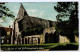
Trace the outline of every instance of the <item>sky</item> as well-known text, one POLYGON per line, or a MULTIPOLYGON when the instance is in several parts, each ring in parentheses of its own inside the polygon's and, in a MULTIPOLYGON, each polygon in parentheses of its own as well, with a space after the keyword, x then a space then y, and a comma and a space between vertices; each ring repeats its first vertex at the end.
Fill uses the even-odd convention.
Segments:
MULTIPOLYGON (((49 20, 56 21, 56 17, 58 13, 58 12, 55 11, 54 6, 58 5, 57 4, 56 2, 24 2, 22 3, 25 9, 29 16, 32 16, 44 19, 49 20)), ((17 17, 17 15, 20 7, 20 3, 18 2, 8 2, 10 3, 6 3, 6 5, 10 10, 11 11, 12 11, 15 16, 16 19, 17 17)), ((5 27, 9 27, 10 24, 11 28, 14 20, 9 17, 5 19, 7 20, 7 22, 1 23, 0 24, 1 24, 5 27)), ((0 23, 1 22, 4 20, 0 19, 0 23)))

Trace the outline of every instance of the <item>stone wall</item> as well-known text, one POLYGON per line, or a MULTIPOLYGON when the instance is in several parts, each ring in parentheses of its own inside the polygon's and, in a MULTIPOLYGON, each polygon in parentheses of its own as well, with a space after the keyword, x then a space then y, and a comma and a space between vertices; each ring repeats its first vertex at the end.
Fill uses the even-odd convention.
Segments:
POLYGON ((17 36, 21 34, 21 31, 20 33, 19 28, 18 21, 15 21, 15 36, 17 36))
POLYGON ((75 42, 79 43, 79 37, 75 35, 75 42))
POLYGON ((52 27, 56 25, 56 22, 48 20, 43 19, 36 17, 26 16, 18 22, 20 30, 20 31, 24 30, 28 28, 40 27, 41 26, 44 28, 48 28, 52 27), (21 27, 20 28, 20 26, 21 26, 21 27))
POLYGON ((54 33, 56 31, 54 27, 50 27, 52 28, 48 28, 44 29, 43 33, 45 36, 45 33, 54 33))
MULTIPOLYGON (((17 44, 18 42, 18 36, 22 35, 21 34, 20 30, 19 32, 19 28, 18 21, 16 19, 14 22, 12 34, 13 39, 11 38, 12 43, 11 41, 12 44, 17 44), (14 41, 14 39, 15 39, 15 40, 14 41), (12 40, 13 40, 13 41, 12 42, 12 40)), ((21 41, 20 40, 20 42, 21 42, 21 41)))
POLYGON ((65 36, 59 35, 59 43, 70 43, 70 40, 65 36))
POLYGON ((39 35, 26 36, 24 38, 24 44, 40 44, 44 43, 44 39, 43 41, 44 36, 41 34, 39 35))

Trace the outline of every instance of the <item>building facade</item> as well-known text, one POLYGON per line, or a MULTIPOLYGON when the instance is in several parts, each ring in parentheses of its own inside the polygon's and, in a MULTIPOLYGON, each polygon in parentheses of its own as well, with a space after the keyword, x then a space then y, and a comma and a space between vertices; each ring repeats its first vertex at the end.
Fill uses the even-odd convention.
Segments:
POLYGON ((1 44, 11 44, 11 37, 12 33, 12 29, 9 25, 9 27, 0 27, 0 31, 1 39, 1 44))
POLYGON ((12 42, 10 43, 14 44, 38 44, 45 43, 45 37, 46 35, 44 34, 48 33, 51 34, 49 33, 54 33, 52 34, 53 36, 55 31, 56 31, 54 27, 56 24, 56 22, 54 21, 47 20, 35 17, 29 16, 24 8, 22 4, 21 4, 18 14, 16 20, 15 20, 12 28, 13 28, 12 36, 11 40, 12 42), (28 30, 29 28, 30 30, 33 29, 38 29, 36 30, 38 31, 35 31, 39 33, 29 32, 31 33, 29 34, 26 33, 24 37, 21 37, 25 34, 22 35, 22 33, 24 30, 28 30), (38 30, 39 29, 40 29, 43 28, 43 30, 39 31, 38 30), (40 34, 40 32, 41 32, 41 33, 40 34), (32 33, 34 34, 31 34, 32 33), (36 42, 37 43, 35 43, 35 42, 36 42))
MULTIPOLYGON (((29 16, 28 14, 24 8, 22 4, 21 3, 20 7, 17 17, 13 24, 12 29, 11 42, 11 44, 37 44, 50 43, 70 43, 70 38, 69 40, 66 36, 58 35, 55 29, 56 22, 55 21, 47 20, 36 17, 29 16)), ((78 42, 80 41, 76 41, 78 38, 75 38, 76 43, 77 42, 78 42)))

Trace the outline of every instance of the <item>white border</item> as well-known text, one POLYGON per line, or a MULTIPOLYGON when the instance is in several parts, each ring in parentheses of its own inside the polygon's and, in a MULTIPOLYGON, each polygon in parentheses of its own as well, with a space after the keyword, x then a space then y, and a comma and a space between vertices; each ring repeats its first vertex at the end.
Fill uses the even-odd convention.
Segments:
POLYGON ((0 0, 0 2, 67 2, 74 1, 72 2, 76 1, 80 1, 78 0, 0 0))
MULTIPOLYGON (((80 0, 0 0, 0 2, 78 2, 79 3, 78 8, 79 6, 79 15, 78 13, 79 16, 77 17, 80 17, 80 0)), ((61 52, 80 52, 80 32, 79 34, 79 51, 58 51, 61 52)), ((19 52, 17 51, 0 51, 1 52, 19 52)), ((35 52, 33 51, 18 51, 21 52, 35 52)), ((59 52, 57 51, 48 51, 51 52, 59 52)), ((80 25, 79 27, 79 33, 80 31, 80 25)), ((37 52, 42 52, 40 51, 34 51, 37 52)), ((79 26, 80 24, 80 19, 79 21, 79 26)), ((41 51, 44 52, 46 51, 41 51)), ((47 50, 46 52, 48 52, 47 50)))

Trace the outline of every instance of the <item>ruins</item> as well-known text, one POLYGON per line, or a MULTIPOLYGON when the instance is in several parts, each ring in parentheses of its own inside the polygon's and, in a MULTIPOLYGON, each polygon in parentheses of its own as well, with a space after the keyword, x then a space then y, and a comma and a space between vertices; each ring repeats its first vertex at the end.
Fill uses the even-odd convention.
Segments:
POLYGON ((56 42, 54 41, 53 40, 53 39, 51 40, 51 37, 53 38, 53 36, 56 37, 53 35, 57 35, 53 33, 57 32, 56 31, 54 27, 56 24, 56 22, 55 21, 47 20, 35 17, 29 16, 24 8, 22 4, 21 4, 17 17, 15 21, 14 20, 13 29, 12 35, 11 42, 12 40, 11 44, 35 44, 48 43, 50 42, 50 39, 52 43, 53 42, 56 42), (50 37, 46 37, 49 36, 50 36, 50 37), (26 31, 26 32, 25 33, 25 31, 26 31))
MULTIPOLYGON (((53 43, 71 43, 69 38, 65 36, 58 34, 57 33, 56 28, 55 30, 55 25, 58 23, 55 21, 47 20, 36 17, 29 16, 22 4, 21 3, 19 11, 17 15, 17 17, 14 22, 11 29, 10 25, 9 28, 1 27, 0 27, 2 31, 3 29, 4 30, 6 34, 3 38, 2 36, 1 39, 2 44, 38 44, 53 43)), ((79 42, 79 37, 77 36, 73 37, 75 38, 75 42, 79 42)), ((5 34, 1 31, 1 35, 3 35, 5 34)))

